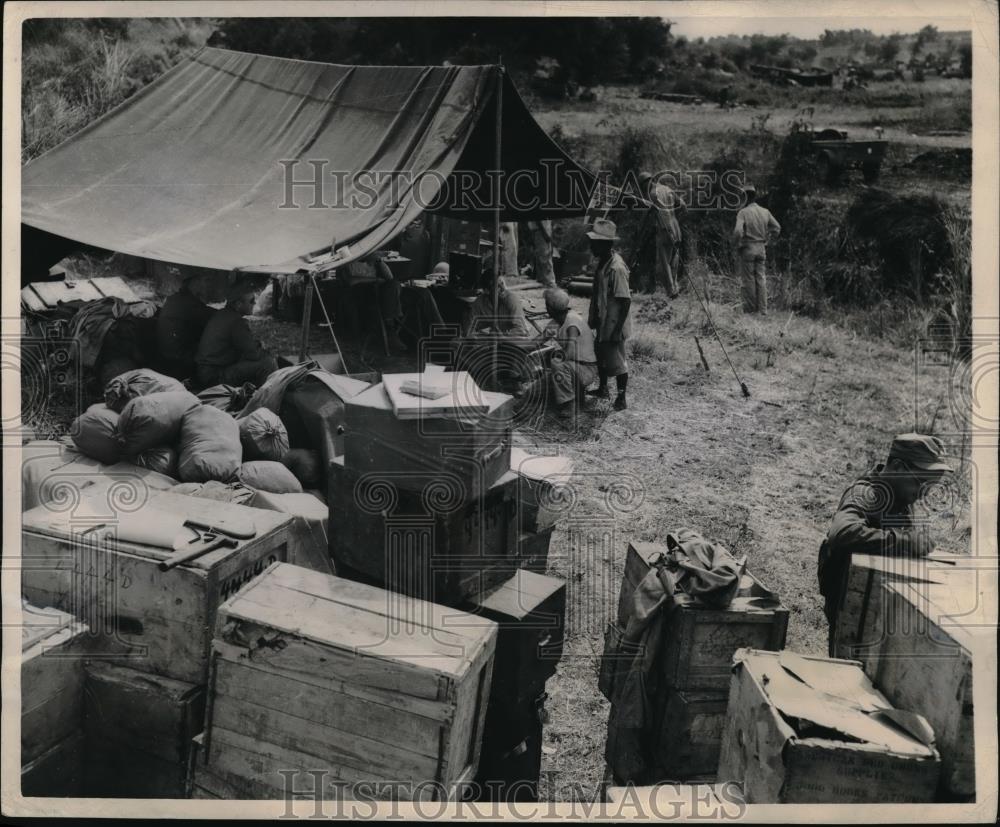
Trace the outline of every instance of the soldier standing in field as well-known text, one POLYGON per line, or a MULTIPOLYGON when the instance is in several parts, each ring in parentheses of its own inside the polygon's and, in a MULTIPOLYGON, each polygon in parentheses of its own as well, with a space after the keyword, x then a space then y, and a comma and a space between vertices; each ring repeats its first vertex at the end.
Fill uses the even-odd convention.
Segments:
POLYGON ((742 187, 746 204, 737 214, 734 236, 738 247, 738 259, 741 277, 743 308, 746 313, 758 312, 762 315, 767 315, 767 294, 765 264, 766 246, 780 234, 781 227, 770 211, 756 203, 756 189, 751 183, 742 187))
POLYGON ((613 248, 618 237, 615 223, 609 220, 597 218, 588 234, 592 253, 597 259, 588 322, 594 334, 599 383, 598 387, 587 394, 608 399, 608 377, 615 377, 618 393, 613 406, 615 410, 627 409, 626 394, 628 377, 627 340, 631 336, 629 270, 622 258, 613 248))
POLYGON ((657 282, 662 285, 670 298, 676 298, 679 293, 677 277, 679 265, 679 257, 682 235, 676 212, 684 206, 679 196, 669 187, 655 181, 651 173, 643 171, 639 176, 639 183, 645 197, 651 202, 654 213, 655 235, 655 261, 654 278, 649 285, 649 293, 654 292, 657 282))

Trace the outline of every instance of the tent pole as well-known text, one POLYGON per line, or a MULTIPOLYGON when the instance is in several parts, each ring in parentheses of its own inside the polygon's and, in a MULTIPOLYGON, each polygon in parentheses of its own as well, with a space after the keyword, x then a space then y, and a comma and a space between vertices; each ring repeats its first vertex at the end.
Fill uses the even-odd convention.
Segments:
MULTIPOLYGON (((502 96, 504 69, 501 60, 498 56, 497 75, 495 128, 495 168, 497 172, 496 182, 498 189, 496 196, 494 222, 492 304, 494 314, 499 315, 498 303, 499 295, 500 261, 500 236, 501 200, 502 141, 502 96)), ((493 351, 493 362, 494 368, 498 363, 498 346, 495 340, 493 351)))
POLYGON ((308 353, 309 331, 311 320, 311 309, 313 297, 313 284, 311 279, 307 279, 305 287, 302 323, 302 329, 299 356, 300 363, 305 361, 308 353))

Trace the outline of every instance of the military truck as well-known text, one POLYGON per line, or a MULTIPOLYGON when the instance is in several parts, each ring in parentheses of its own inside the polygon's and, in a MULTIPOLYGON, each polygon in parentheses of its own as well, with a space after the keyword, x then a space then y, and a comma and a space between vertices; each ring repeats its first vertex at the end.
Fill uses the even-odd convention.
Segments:
POLYGON ((847 131, 834 128, 825 128, 811 131, 810 144, 814 153, 819 174, 826 184, 835 184, 846 170, 856 168, 861 170, 865 183, 871 184, 877 181, 888 142, 883 140, 858 141, 849 139, 847 131))

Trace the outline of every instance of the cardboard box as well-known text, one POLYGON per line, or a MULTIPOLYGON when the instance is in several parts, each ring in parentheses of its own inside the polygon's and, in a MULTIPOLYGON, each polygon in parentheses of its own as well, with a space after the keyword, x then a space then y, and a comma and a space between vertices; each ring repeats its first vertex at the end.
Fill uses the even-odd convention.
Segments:
POLYGON ((940 575, 938 584, 897 581, 882 584, 884 631, 875 683, 892 703, 923 715, 934 729, 942 763, 941 796, 948 799, 973 799, 976 793, 973 678, 973 664, 976 656, 994 658, 996 650, 996 628, 985 613, 995 592, 984 571, 957 567, 940 575))
POLYGON ((747 803, 917 803, 933 801, 940 773, 940 758, 933 744, 933 734, 925 720, 906 711, 895 710, 885 697, 874 689, 857 662, 800 656, 793 653, 742 650, 736 654, 719 763, 718 781, 734 781, 742 786, 747 803))
POLYGON ((83 617, 95 635, 95 654, 116 655, 123 665, 191 683, 205 683, 216 607, 262 572, 270 563, 287 559, 288 533, 292 518, 282 513, 159 491, 135 492, 145 499, 117 504, 112 488, 83 494, 75 506, 61 512, 42 505, 23 514, 22 549, 22 592, 35 605, 49 605, 83 617), (212 524, 221 519, 239 526, 255 526, 255 538, 238 542, 236 549, 221 548, 163 573, 157 566, 173 552, 165 548, 101 536, 102 526, 113 527, 126 518, 133 525, 159 521, 164 514, 181 524, 186 515, 212 524))
POLYGON ((399 797, 449 798, 476 770, 488 697, 497 629, 492 621, 359 583, 278 563, 219 609, 205 746, 206 765, 281 793, 284 781, 278 770, 326 769, 329 780, 375 783, 402 782, 399 797))
POLYGON ((48 752, 80 730, 83 719, 84 664, 90 642, 88 628, 69 614, 55 609, 44 609, 22 603, 21 698, 21 764, 26 765, 48 752))
POLYGON ((470 501, 449 496, 447 487, 428 486, 423 495, 396 486, 394 476, 358 475, 336 462, 330 466, 329 521, 330 549, 335 565, 357 570, 387 589, 453 606, 511 577, 521 564, 517 555, 516 504, 516 478, 509 472, 490 488, 484 497, 470 501))

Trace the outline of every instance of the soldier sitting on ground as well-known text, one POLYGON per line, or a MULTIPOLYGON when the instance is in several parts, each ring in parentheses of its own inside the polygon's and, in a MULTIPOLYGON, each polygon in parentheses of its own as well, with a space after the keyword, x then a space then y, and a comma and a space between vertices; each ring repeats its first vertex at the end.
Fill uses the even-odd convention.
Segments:
POLYGON ((235 285, 230 291, 225 308, 215 312, 205 327, 199 343, 195 359, 197 366, 197 379, 202 388, 221 383, 237 386, 250 382, 260 387, 277 366, 276 360, 253 335, 244 317, 253 313, 254 292, 248 285, 235 285))

